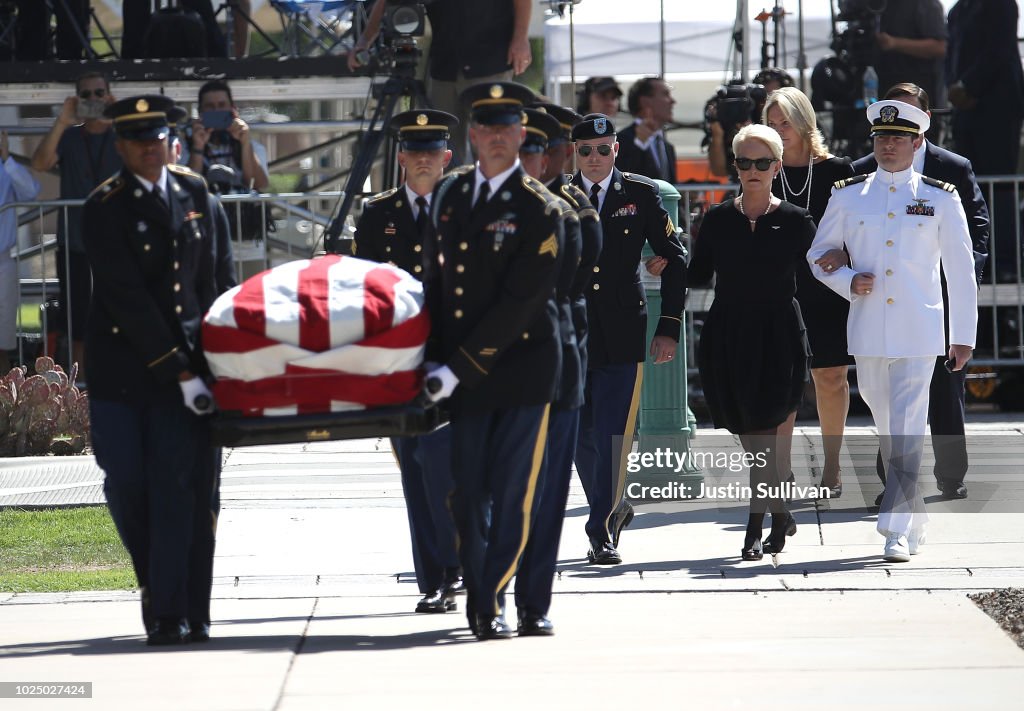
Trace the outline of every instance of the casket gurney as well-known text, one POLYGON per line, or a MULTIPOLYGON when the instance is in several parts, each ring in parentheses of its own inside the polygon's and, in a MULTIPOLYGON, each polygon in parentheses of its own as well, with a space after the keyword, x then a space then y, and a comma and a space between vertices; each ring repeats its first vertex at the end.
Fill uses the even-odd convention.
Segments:
POLYGON ((215 381, 212 387, 219 409, 212 422, 213 441, 220 446, 292 443, 387 436, 410 436, 429 432, 447 421, 447 413, 422 395, 422 359, 431 324, 423 302, 422 283, 398 268, 346 256, 331 255, 288 263, 252 277, 218 298, 203 320, 203 346, 215 381))

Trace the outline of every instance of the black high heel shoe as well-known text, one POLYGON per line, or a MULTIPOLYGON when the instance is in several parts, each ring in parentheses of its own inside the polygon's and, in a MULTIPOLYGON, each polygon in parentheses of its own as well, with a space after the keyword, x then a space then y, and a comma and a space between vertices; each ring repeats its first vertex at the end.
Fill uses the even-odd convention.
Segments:
POLYGON ((786 538, 795 535, 797 528, 795 520, 790 512, 786 511, 784 518, 781 514, 773 514, 771 531, 769 535, 762 543, 762 552, 771 555, 775 555, 782 552, 785 546, 786 538))
POLYGON ((762 544, 760 539, 763 526, 763 514, 750 514, 748 520, 743 548, 741 551, 741 558, 745 561, 757 561, 763 558, 762 544))
POLYGON ((843 487, 841 479, 841 470, 836 474, 837 483, 831 487, 823 483, 822 487, 828 489, 830 499, 837 499, 841 497, 843 491, 843 487))

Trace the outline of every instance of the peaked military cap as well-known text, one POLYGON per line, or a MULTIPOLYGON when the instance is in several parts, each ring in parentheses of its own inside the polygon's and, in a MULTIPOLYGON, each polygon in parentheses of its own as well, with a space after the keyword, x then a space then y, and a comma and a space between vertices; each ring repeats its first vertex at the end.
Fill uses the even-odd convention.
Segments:
POLYGON ((559 122, 561 130, 559 136, 549 139, 548 143, 550 147, 573 141, 571 134, 573 128, 583 117, 574 110, 551 103, 545 102, 537 102, 532 105, 533 108, 544 111, 559 122))
POLYGON ((180 130, 184 129, 188 118, 188 112, 183 108, 177 105, 173 105, 167 112, 167 121, 169 130, 172 137, 177 135, 180 130))
POLYGON ((122 99, 108 106, 103 113, 105 117, 113 120, 115 132, 121 138, 131 140, 143 140, 164 139, 169 135, 168 113, 174 106, 172 99, 162 95, 141 95, 122 99))
POLYGON ((525 152, 542 152, 546 150, 551 140, 556 139, 561 135, 561 127, 559 123, 554 117, 539 109, 527 107, 523 110, 525 115, 524 124, 526 131, 526 137, 520 149, 525 152))
POLYGON ((867 116, 872 125, 871 130, 872 135, 882 134, 899 135, 919 135, 924 133, 930 128, 930 119, 927 113, 916 107, 900 101, 892 100, 882 100, 867 106, 867 116))
POLYGON ((420 109, 402 112, 394 116, 389 123, 389 128, 396 132, 402 151, 429 151, 446 149, 452 130, 460 123, 456 117, 444 111, 420 109))
POLYGON ((607 137, 608 136, 614 137, 616 133, 615 127, 610 118, 603 114, 597 113, 585 115, 582 120, 573 127, 571 135, 573 141, 607 137))
POLYGON ((530 88, 514 82, 500 81, 498 82, 485 82, 473 85, 464 90, 460 96, 460 100, 471 109, 472 120, 478 123, 488 125, 505 125, 522 122, 522 108, 536 99, 535 95, 530 88))

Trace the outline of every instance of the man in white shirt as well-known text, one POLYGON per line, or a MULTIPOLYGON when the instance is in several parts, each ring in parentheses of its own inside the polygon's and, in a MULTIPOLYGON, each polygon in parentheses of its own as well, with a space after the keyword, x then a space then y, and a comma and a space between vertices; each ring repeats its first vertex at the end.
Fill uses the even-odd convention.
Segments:
POLYGON ((977 297, 972 246, 965 214, 954 185, 926 177, 913 170, 914 154, 930 124, 929 115, 914 106, 888 99, 871 105, 866 112, 871 123, 878 171, 838 182, 807 257, 816 278, 852 302, 848 323, 849 352, 855 356, 860 393, 871 409, 880 438, 887 479, 876 527, 886 538, 884 558, 903 563, 924 543, 926 515, 918 481, 928 409, 929 387, 935 357, 946 351, 952 371, 963 369, 973 353, 977 320, 977 297), (949 297, 949 350, 945 351, 944 315, 940 278, 940 260, 947 282, 949 297), (846 247, 851 265, 834 266, 824 257, 829 250, 846 247))

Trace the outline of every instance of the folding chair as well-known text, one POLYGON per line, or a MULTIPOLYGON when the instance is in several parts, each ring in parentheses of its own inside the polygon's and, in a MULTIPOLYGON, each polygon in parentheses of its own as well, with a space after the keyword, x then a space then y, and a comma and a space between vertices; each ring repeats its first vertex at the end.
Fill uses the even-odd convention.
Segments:
POLYGON ((362 0, 269 0, 271 7, 279 13, 284 33, 283 46, 284 53, 290 56, 309 56, 317 54, 332 54, 338 48, 356 23, 356 14, 364 12, 362 0))

